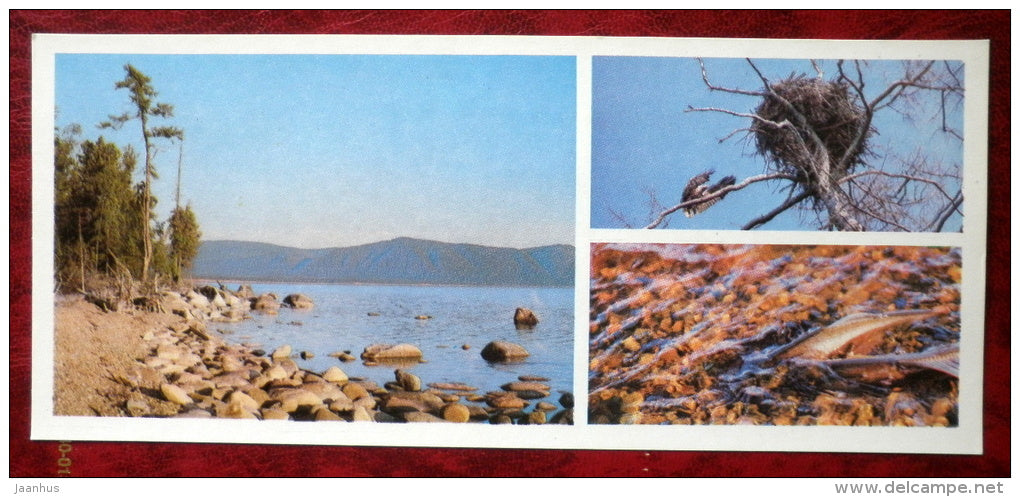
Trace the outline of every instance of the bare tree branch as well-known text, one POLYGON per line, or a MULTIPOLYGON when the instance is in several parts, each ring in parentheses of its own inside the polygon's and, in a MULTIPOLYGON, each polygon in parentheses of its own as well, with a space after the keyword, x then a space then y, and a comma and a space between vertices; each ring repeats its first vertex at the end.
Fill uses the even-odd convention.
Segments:
POLYGON ((729 186, 724 187, 716 191, 698 198, 682 202, 662 211, 645 229, 653 229, 662 224, 666 217, 684 208, 693 206, 725 195, 730 192, 742 189, 754 183, 778 179, 794 180, 793 176, 781 173, 772 173, 753 176, 745 179, 739 183, 729 186))
POLYGON ((918 176, 899 173, 891 173, 880 170, 875 169, 858 172, 845 177, 839 183, 850 182, 858 178, 869 175, 879 175, 892 178, 899 178, 911 181, 916 181, 925 183, 933 186, 949 200, 952 201, 955 197, 948 194, 944 189, 940 183, 929 179, 918 176))
POLYGON ((944 225, 953 214, 958 211, 963 199, 962 190, 956 193, 956 195, 951 203, 947 205, 944 211, 937 221, 934 226, 934 231, 941 232, 944 226, 944 225))
POLYGON ((705 67, 703 59, 697 58, 701 69, 702 78, 707 88, 712 91, 721 91, 729 93, 761 97, 765 96, 764 92, 746 90, 716 86, 709 82, 706 68, 705 67))
POLYGON ((805 191, 803 191, 795 196, 788 198, 785 202, 768 213, 762 215, 750 221, 741 228, 743 230, 751 230, 763 225, 770 221, 783 212, 795 206, 810 197, 812 195, 805 191))
POLYGON ((837 62, 837 66, 839 73, 839 79, 847 83, 856 93, 860 102, 863 106, 865 115, 851 143, 847 148, 843 156, 839 160, 839 169, 845 171, 850 170, 849 163, 852 157, 854 157, 862 145, 868 134, 873 118, 873 111, 871 105, 867 103, 867 99, 864 93, 864 87, 863 74, 860 67, 859 62, 855 61, 858 79, 856 83, 844 74, 843 65, 843 60, 837 62))

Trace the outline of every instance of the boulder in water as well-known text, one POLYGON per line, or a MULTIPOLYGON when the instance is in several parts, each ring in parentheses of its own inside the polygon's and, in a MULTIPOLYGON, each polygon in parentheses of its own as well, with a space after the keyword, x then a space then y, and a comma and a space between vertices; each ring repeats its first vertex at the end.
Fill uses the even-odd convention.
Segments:
POLYGON ((282 304, 293 309, 312 309, 314 305, 313 301, 305 295, 301 294, 290 294, 285 297, 282 304))
POLYGON ((416 359, 421 359, 422 355, 422 351, 413 345, 404 343, 395 345, 387 344, 373 344, 366 347, 361 355, 361 359, 374 361, 387 360, 416 359))
POLYGON ((514 343, 503 341, 494 341, 487 344, 481 352, 481 356, 487 361, 492 362, 506 362, 522 360, 530 355, 528 351, 522 346, 514 343))
POLYGON ((529 309, 520 307, 516 309, 514 316, 514 322, 517 327, 522 327, 524 328, 533 327, 538 324, 539 321, 534 312, 529 309))

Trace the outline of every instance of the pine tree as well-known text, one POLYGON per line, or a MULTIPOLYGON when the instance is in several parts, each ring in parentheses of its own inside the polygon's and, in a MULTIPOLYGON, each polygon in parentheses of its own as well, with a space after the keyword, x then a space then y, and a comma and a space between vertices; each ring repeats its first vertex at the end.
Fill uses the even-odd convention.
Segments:
POLYGON ((79 146, 80 125, 72 125, 56 132, 54 139, 54 150, 55 172, 54 197, 55 245, 54 258, 55 274, 58 285, 69 285, 71 281, 78 280, 79 288, 84 289, 84 278, 85 266, 84 247, 79 236, 80 232, 79 213, 74 203, 81 179, 80 168, 75 154, 79 146))
POLYGON ((169 220, 170 238, 170 253, 174 271, 172 275, 175 281, 179 280, 191 266, 193 261, 197 254, 201 235, 196 217, 190 205, 184 208, 176 207, 169 220))
POLYGON ((154 117, 168 118, 173 116, 173 106, 163 103, 157 103, 153 100, 158 94, 151 84, 151 78, 128 63, 124 68, 126 72, 125 79, 114 84, 116 89, 127 89, 130 94, 130 99, 135 108, 134 113, 127 113, 117 116, 110 116, 110 121, 102 123, 100 127, 109 127, 118 128, 126 122, 135 119, 140 121, 144 146, 145 160, 142 187, 142 207, 140 211, 142 231, 143 256, 141 270, 142 283, 149 283, 149 272, 153 257, 152 214, 154 207, 154 201, 151 190, 151 182, 158 177, 153 159, 155 149, 154 138, 173 139, 183 138, 183 131, 173 126, 150 126, 149 120, 154 117))
POLYGON ((135 160, 132 151, 123 154, 115 144, 109 143, 102 137, 95 141, 85 141, 79 144, 69 135, 55 137, 55 260, 58 278, 66 283, 78 279, 79 288, 84 291, 87 277, 93 273, 107 273, 128 271, 128 264, 141 260, 137 244, 139 228, 132 215, 137 196, 131 184, 135 160))

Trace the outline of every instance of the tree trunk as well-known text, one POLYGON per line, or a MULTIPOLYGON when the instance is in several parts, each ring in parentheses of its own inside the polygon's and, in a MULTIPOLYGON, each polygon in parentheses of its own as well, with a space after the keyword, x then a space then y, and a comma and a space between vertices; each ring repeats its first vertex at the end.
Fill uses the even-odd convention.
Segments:
POLYGON ((864 226, 852 215, 852 208, 848 203, 848 199, 846 195, 840 188, 835 177, 831 173, 831 163, 827 153, 822 152, 816 168, 816 193, 825 206, 829 216, 830 225, 835 229, 841 231, 865 231, 864 226))
POLYGON ((142 128, 145 151, 145 167, 143 185, 143 205, 142 210, 143 230, 142 234, 143 242, 142 281, 143 286, 148 283, 148 279, 149 267, 151 262, 152 252, 150 229, 150 223, 151 195, 150 182, 152 166, 151 165, 151 151, 147 126, 147 120, 145 112, 140 112, 140 116, 142 128))

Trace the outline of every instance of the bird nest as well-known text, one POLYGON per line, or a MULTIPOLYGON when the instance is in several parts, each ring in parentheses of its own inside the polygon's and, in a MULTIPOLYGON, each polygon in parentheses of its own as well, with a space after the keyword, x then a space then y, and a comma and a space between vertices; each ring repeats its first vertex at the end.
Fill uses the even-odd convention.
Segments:
POLYGON ((839 177, 853 170, 868 153, 867 140, 873 132, 867 122, 867 115, 858 100, 850 94, 848 86, 840 82, 794 75, 771 85, 771 91, 755 110, 755 114, 766 121, 754 120, 750 128, 756 139, 757 151, 768 160, 771 170, 795 175, 800 182, 810 184, 818 180, 819 156, 827 155, 831 174, 839 177), (810 136, 813 131, 825 148, 821 151, 810 136), (795 128, 775 126, 775 123, 790 122, 795 128), (858 139, 863 128, 865 135, 858 139))

